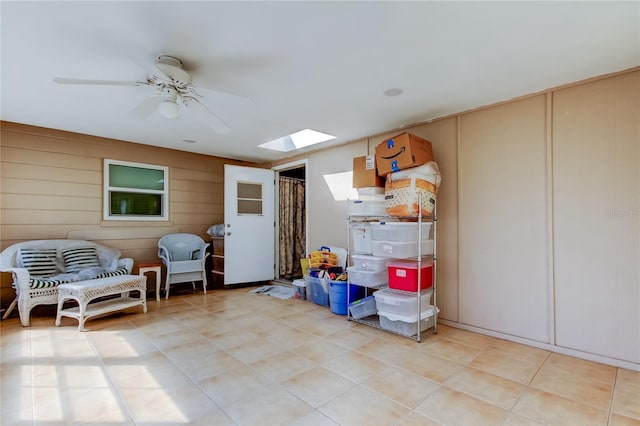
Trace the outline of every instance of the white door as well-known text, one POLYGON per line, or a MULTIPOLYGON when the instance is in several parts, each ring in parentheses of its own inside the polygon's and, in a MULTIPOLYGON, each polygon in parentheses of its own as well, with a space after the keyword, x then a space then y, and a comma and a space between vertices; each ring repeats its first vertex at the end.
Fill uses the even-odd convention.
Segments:
POLYGON ((275 174, 272 170, 248 167, 225 165, 224 202, 225 231, 224 264, 224 285, 270 280, 275 278, 275 174))

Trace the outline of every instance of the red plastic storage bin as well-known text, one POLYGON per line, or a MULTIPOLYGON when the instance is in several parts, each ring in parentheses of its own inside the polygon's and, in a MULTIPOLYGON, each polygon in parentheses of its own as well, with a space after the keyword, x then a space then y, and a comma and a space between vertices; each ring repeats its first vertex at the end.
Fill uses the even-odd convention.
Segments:
MULTIPOLYGON (((405 261, 394 261, 388 263, 388 268, 389 288, 413 292, 418 291, 418 261, 407 260, 405 261)), ((421 262, 421 290, 427 289, 433 287, 433 264, 431 261, 427 262, 421 262)))

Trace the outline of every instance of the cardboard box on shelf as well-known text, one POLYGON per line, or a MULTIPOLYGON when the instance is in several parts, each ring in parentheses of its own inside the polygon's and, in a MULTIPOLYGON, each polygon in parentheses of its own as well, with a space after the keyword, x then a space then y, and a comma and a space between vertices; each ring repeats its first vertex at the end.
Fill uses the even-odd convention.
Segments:
POLYGON ((383 177, 379 176, 376 170, 375 155, 369 155, 367 156, 355 157, 353 160, 353 188, 378 187, 384 187, 385 181, 383 177))
POLYGON ((418 137, 409 133, 402 133, 377 145, 375 150, 376 164, 377 172, 379 176, 385 176, 389 173, 421 165, 433 160, 433 152, 431 143, 427 140, 418 137))

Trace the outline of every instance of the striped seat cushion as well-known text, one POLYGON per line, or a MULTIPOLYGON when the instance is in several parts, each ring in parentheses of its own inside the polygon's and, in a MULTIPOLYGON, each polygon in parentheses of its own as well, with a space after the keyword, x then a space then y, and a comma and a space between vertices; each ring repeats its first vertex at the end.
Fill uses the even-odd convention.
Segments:
POLYGON ((63 250, 62 253, 64 259, 66 271, 68 273, 77 273, 84 269, 94 267, 98 267, 100 266, 97 254, 97 251, 95 247, 80 247, 78 248, 74 248, 63 250))
MULTIPOLYGON (((58 280, 42 278, 30 278, 29 283, 30 288, 34 289, 38 289, 49 288, 58 286, 58 285, 74 281, 70 280, 66 280, 64 279, 58 280)), ((121 267, 111 272, 105 272, 98 275, 93 279, 111 277, 116 276, 127 275, 128 272, 126 267, 121 267)))
POLYGON ((110 272, 105 272, 100 274, 95 277, 96 279, 101 278, 111 277, 114 276, 126 275, 129 273, 128 272, 126 267, 120 267, 114 271, 110 272))
POLYGON ((27 269, 30 275, 36 277, 46 277, 56 275, 57 271, 57 253, 56 249, 28 249, 24 248, 19 250, 19 259, 22 267, 27 269))
POLYGON ((61 284, 69 282, 68 280, 54 280, 42 278, 30 278, 29 283, 29 287, 33 289, 41 289, 55 287, 61 284))

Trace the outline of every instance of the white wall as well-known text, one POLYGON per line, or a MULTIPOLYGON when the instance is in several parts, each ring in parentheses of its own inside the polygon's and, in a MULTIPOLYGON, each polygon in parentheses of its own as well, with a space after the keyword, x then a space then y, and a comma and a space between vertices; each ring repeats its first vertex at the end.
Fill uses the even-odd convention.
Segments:
POLYGON ((347 248, 347 224, 346 201, 335 201, 322 175, 350 171, 353 165, 353 158, 367 154, 367 148, 366 141, 360 141, 330 149, 309 154, 308 159, 309 163, 307 172, 308 192, 309 199, 307 204, 309 223, 309 251, 315 250, 321 246, 334 246, 347 248))

